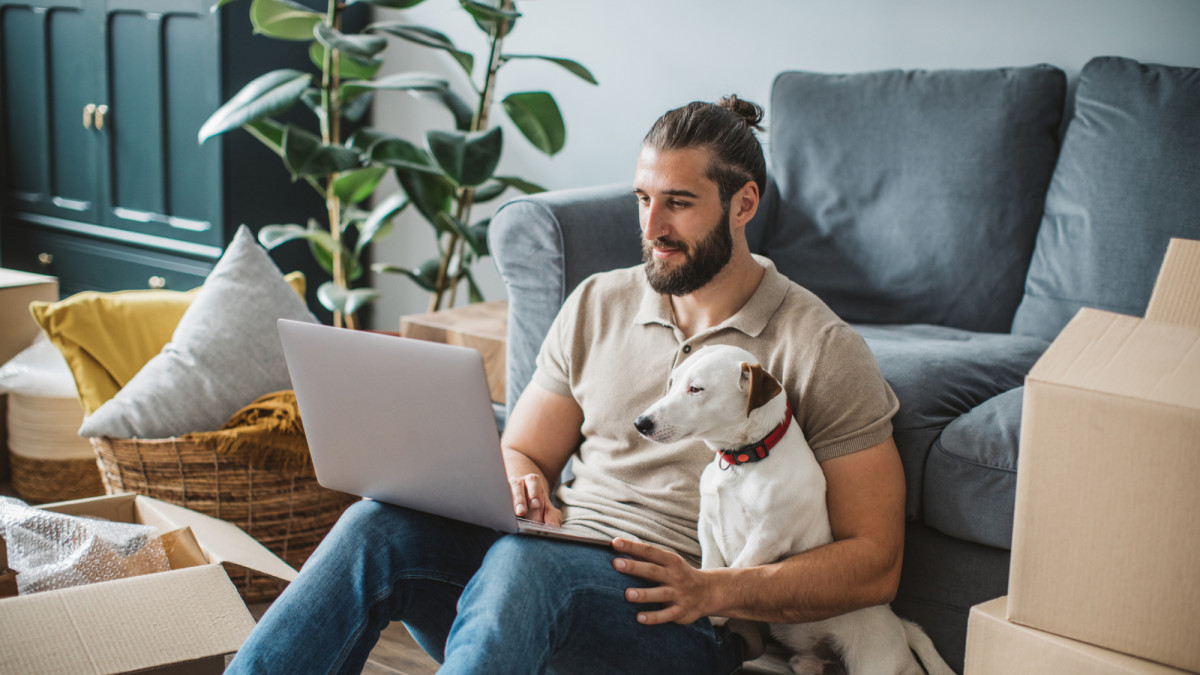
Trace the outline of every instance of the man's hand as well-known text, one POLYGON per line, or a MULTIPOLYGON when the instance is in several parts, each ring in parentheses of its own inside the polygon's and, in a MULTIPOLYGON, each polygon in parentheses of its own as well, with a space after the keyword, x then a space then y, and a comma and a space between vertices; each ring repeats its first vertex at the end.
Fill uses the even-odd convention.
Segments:
POLYGON ((550 497, 550 489, 545 479, 539 474, 534 472, 508 480, 513 499, 514 513, 519 517, 559 527, 562 523, 562 515, 560 510, 552 504, 550 497))
POLYGON ((650 545, 618 538, 613 540, 613 548, 620 553, 628 555, 631 559, 619 558, 614 560, 614 568, 623 573, 659 583, 655 588, 627 588, 625 595, 627 600, 634 603, 658 603, 665 606, 659 611, 640 611, 637 616, 638 623, 650 625, 671 622, 688 625, 711 613, 712 599, 711 578, 705 572, 692 567, 678 554, 650 545))

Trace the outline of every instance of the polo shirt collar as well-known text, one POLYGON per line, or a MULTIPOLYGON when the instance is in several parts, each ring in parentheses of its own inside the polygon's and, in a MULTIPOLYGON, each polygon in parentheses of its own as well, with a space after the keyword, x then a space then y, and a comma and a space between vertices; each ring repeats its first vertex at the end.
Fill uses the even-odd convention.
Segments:
MULTIPOLYGON (((776 268, 772 261, 760 255, 754 255, 755 260, 764 267, 765 273, 754 293, 744 306, 728 319, 713 329, 734 328, 752 337, 756 337, 765 329, 771 317, 784 300, 789 286, 789 281, 776 268)), ((655 292, 642 275, 640 279, 642 287, 642 295, 639 309, 634 320, 636 324, 660 324, 667 327, 675 328, 671 306, 667 295, 655 292)))

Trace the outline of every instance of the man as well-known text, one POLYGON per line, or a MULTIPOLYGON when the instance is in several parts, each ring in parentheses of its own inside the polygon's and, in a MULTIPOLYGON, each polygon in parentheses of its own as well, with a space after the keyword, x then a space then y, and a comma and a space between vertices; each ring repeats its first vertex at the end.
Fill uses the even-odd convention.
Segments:
POLYGON ((515 405, 501 442, 517 515, 613 538, 611 549, 512 536, 367 500, 351 507, 261 622, 231 665, 233 672, 357 672, 388 621, 403 620, 416 640, 443 665, 441 672, 729 673, 743 658, 742 640, 709 622, 707 616, 790 622, 815 620, 892 600, 898 581, 902 551, 904 483, 889 421, 898 406, 863 340, 810 293, 781 276, 768 261, 750 254, 744 233, 765 186, 765 165, 755 131, 762 109, 732 96, 718 104, 694 103, 663 115, 645 138, 634 177, 645 256, 644 266, 593 276, 571 294, 547 336, 531 383, 515 405), (735 344, 749 350, 784 384, 803 430, 826 475, 834 543, 770 565, 738 570, 697 570, 698 477, 712 455, 701 443, 653 445, 633 428, 634 417, 663 392, 671 369, 705 343, 735 344), (555 490, 554 484, 570 458, 575 479, 555 490))

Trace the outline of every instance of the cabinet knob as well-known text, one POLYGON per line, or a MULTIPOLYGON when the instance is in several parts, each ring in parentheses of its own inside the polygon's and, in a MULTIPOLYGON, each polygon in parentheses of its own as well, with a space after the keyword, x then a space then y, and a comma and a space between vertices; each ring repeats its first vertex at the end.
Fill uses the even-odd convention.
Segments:
POLYGON ((108 110, 108 106, 103 104, 96 106, 95 113, 95 128, 98 130, 103 130, 108 110))
POLYGON ((152 289, 162 289, 166 287, 166 281, 164 277, 155 275, 149 278, 148 282, 148 286, 152 289))
POLYGON ((96 110, 96 105, 90 103, 85 105, 83 111, 83 127, 86 129, 90 129, 93 124, 94 117, 96 110))
POLYGON ((43 267, 48 267, 52 264, 53 260, 53 255, 49 253, 43 252, 38 254, 37 260, 43 267))

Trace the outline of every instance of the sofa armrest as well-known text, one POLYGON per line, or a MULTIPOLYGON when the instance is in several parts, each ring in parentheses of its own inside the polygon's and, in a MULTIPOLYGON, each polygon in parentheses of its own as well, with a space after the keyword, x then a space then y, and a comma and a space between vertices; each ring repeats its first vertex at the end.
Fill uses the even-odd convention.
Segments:
POLYGON ((506 357, 506 399, 509 413, 532 376, 538 351, 551 324, 566 296, 583 280, 594 273, 638 264, 641 259, 637 205, 627 184, 557 191, 515 199, 503 205, 491 220, 488 237, 491 253, 506 287, 509 299, 506 357))

